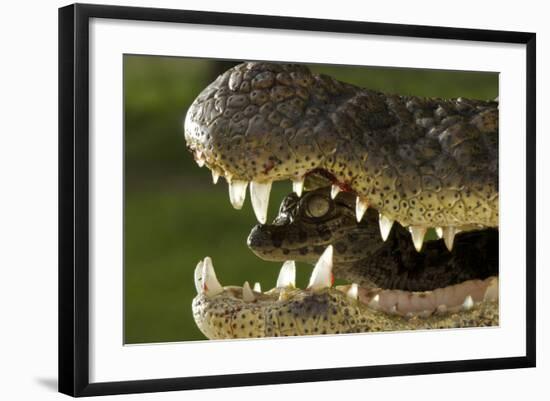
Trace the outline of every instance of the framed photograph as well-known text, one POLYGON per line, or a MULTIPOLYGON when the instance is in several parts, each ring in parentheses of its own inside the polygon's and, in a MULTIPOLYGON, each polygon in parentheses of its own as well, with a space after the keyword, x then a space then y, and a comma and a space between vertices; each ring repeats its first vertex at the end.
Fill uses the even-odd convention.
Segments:
POLYGON ((223 13, 77 4, 59 9, 59 391, 74 396, 83 396, 531 367, 535 366, 535 36, 531 33, 223 13))

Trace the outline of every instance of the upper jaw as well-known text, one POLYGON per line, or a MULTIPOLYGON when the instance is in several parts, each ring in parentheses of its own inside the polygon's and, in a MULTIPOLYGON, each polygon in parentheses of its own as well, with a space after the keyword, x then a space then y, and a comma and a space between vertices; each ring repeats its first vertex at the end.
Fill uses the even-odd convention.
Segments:
MULTIPOLYGON (((290 180, 294 191, 299 194, 303 191, 305 177, 313 172, 325 172, 333 185, 333 192, 346 191, 357 195, 356 207, 357 221, 361 220, 367 208, 376 208, 380 213, 381 235, 386 238, 395 220, 409 229, 416 247, 421 249, 425 232, 431 227, 438 227, 435 218, 422 213, 408 214, 396 214, 373 189, 376 181, 390 182, 390 177, 382 177, 383 149, 377 149, 375 144, 359 151, 347 139, 336 124, 342 116, 318 100, 311 100, 324 83, 305 68, 297 66, 290 67, 278 65, 246 63, 227 71, 201 93, 189 108, 185 120, 185 136, 187 144, 199 166, 206 166, 212 170, 214 182, 222 175, 228 183, 231 202, 235 208, 240 209, 244 202, 248 187, 259 223, 266 223, 270 189, 273 181, 290 180), (371 173, 367 174, 365 163, 370 164, 371 173)), ((448 223, 441 231, 450 249, 456 232, 466 229, 462 225, 472 223, 467 219, 448 223)), ((338 97, 344 99, 349 97, 344 86, 339 87, 346 95, 338 97)))
MULTIPOLYGON (((309 137, 310 144, 304 144, 288 151, 289 144, 284 136, 271 135, 274 137, 263 145, 260 140, 243 136, 229 137, 220 134, 217 130, 223 131, 229 128, 213 124, 207 125, 205 121, 197 121, 193 105, 188 112, 185 125, 185 133, 188 146, 199 166, 207 166, 212 172, 213 182, 217 183, 220 177, 224 177, 228 185, 230 201, 234 208, 241 209, 245 201, 249 189, 253 209, 259 223, 265 224, 268 218, 267 213, 271 189, 273 181, 288 180, 292 181, 292 189, 299 197, 303 193, 307 177, 324 175, 324 183, 332 183, 331 196, 335 197, 342 193, 355 194, 355 206, 356 218, 359 223, 369 208, 379 208, 370 203, 367 197, 359 194, 354 181, 346 181, 346 177, 341 176, 341 172, 333 174, 330 166, 326 164, 324 153, 320 152, 315 140, 309 137), (316 151, 315 156, 310 155, 316 151)), ((400 223, 409 229, 413 243, 419 252, 422 248, 424 238, 429 228, 434 227, 449 249, 453 247, 454 237, 457 233, 479 227, 475 225, 468 225, 441 227, 424 223, 417 225, 400 223)), ((382 239, 386 241, 396 218, 389 211, 383 211, 379 216, 379 226, 382 239)))
MULTIPOLYGON (((264 225, 267 221, 267 212, 269 204, 272 181, 260 181, 256 180, 248 181, 236 177, 230 174, 223 175, 228 184, 229 199, 232 205, 235 209, 241 209, 245 202, 247 190, 249 190, 253 209, 259 223, 264 225)), ((439 238, 444 239, 446 246, 451 251, 453 247, 455 234, 478 227, 469 225, 458 227, 454 226, 444 227, 433 227, 438 234, 439 238)), ((423 246, 425 236, 430 226, 408 226, 411 237, 416 249, 420 252, 423 246)), ((389 215, 383 213, 379 213, 379 227, 382 240, 386 241, 390 233, 395 220, 389 215)), ((357 222, 362 221, 367 211, 371 206, 362 196, 356 196, 355 207, 355 211, 357 222)), ((304 190, 304 184, 307 174, 296 178, 292 180, 292 190, 300 197, 304 190)), ((332 184, 331 195, 334 198, 344 191, 354 191, 349 187, 344 187, 344 190, 339 184, 332 184)), ((218 182, 220 176, 215 167, 211 167, 209 163, 201 161, 197 163, 202 167, 206 164, 212 171, 214 185, 218 182)), ((319 171, 317 167, 314 171, 319 171)))

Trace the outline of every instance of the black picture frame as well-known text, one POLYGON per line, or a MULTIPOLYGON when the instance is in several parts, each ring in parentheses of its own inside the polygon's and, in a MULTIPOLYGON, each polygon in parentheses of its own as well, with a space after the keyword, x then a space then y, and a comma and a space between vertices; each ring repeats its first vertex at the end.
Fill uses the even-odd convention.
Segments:
POLYGON ((98 5, 74 4, 59 9, 59 391, 72 396, 84 396, 210 388, 395 376, 535 367, 536 361, 536 296, 535 292, 536 206, 535 202, 536 66, 536 33, 392 24, 257 15, 98 5), (526 149, 527 153, 526 200, 526 266, 526 355, 518 357, 388 365, 190 377, 91 383, 89 379, 89 251, 89 99, 89 23, 91 18, 150 21, 330 32, 524 44, 526 48, 526 149))

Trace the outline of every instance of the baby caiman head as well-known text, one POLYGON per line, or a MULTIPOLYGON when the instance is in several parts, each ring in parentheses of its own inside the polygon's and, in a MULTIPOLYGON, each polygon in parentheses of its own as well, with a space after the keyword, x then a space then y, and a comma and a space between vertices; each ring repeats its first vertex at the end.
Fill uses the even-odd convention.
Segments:
POLYGON ((384 225, 374 210, 369 210, 361 221, 357 222, 355 210, 355 197, 348 193, 342 193, 332 199, 330 187, 326 187, 307 192, 300 197, 294 193, 289 194, 283 201, 278 214, 272 224, 257 225, 252 230, 247 241, 248 245, 252 251, 262 259, 274 261, 287 260, 294 260, 314 264, 329 244, 334 246, 334 260, 335 264, 351 263, 367 257, 382 247, 384 243, 380 233, 387 238, 391 225, 384 225))

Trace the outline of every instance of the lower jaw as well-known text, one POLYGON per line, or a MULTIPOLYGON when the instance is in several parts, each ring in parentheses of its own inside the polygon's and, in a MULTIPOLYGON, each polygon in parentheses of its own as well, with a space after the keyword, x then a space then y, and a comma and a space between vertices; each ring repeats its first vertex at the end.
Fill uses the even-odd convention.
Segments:
POLYGON ((355 297, 350 301, 350 285, 327 288, 317 291, 308 289, 302 290, 291 288, 276 288, 264 293, 254 291, 255 300, 245 302, 241 299, 242 293, 241 287, 225 287, 226 291, 234 292, 235 296, 218 305, 217 310, 213 311, 205 305, 211 302, 216 303, 216 298, 211 299, 200 293, 193 302, 194 317, 201 331, 210 339, 273 337, 327 334, 336 334, 457 328, 497 326, 499 322, 498 287, 498 278, 492 277, 485 280, 475 280, 429 292, 415 293, 404 291, 358 288, 355 297), (470 292, 461 304, 460 300, 466 292, 470 292), (347 299, 344 306, 340 306, 343 299, 347 299), (441 302, 447 302, 444 308, 441 302))
POLYGON ((264 292, 260 289, 248 290, 248 298, 244 298, 244 287, 224 287, 224 293, 231 293, 230 297, 220 300, 215 296, 211 298, 207 295, 199 293, 193 302, 193 312, 197 325, 209 339, 271 337, 372 332, 497 326, 499 322, 499 278, 495 276, 483 280, 469 280, 459 284, 422 292, 383 289, 352 284, 316 290, 309 288, 303 290, 292 287, 280 287, 264 292))

